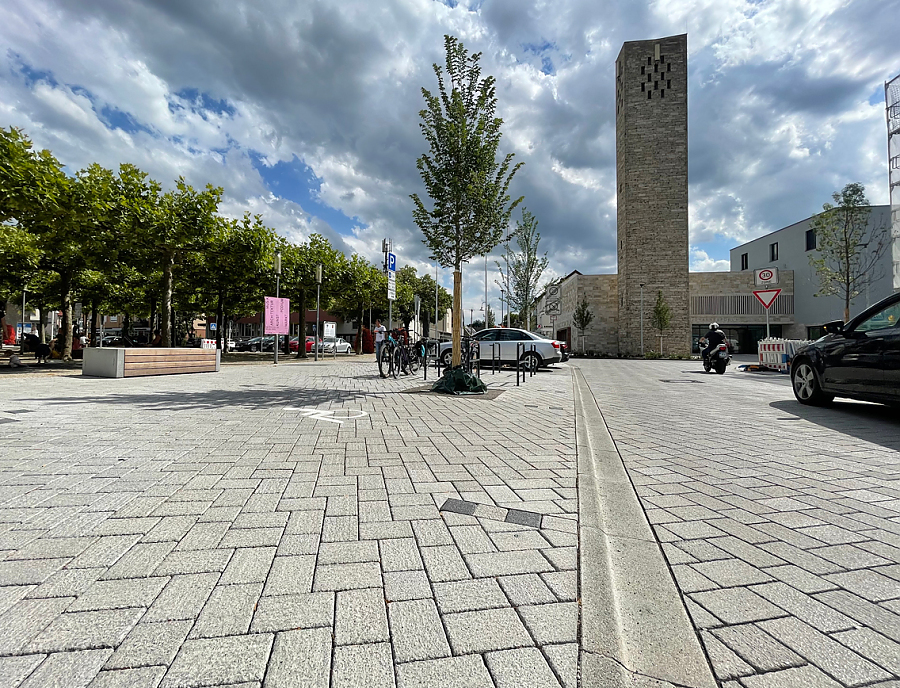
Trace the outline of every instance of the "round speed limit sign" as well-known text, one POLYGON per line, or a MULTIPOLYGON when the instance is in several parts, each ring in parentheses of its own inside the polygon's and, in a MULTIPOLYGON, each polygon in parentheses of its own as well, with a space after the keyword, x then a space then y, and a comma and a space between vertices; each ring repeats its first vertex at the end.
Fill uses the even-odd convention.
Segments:
POLYGON ((760 281, 770 281, 774 276, 772 270, 765 269, 760 271, 759 275, 760 281))

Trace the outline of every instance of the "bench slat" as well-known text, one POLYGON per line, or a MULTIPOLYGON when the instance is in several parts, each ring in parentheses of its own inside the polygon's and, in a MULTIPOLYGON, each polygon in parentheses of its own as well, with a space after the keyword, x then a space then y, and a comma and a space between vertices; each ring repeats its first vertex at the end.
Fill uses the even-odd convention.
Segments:
POLYGON ((148 356, 132 357, 126 356, 125 361, 126 365, 131 364, 138 364, 148 362, 157 362, 170 361, 196 363, 215 361, 215 355, 202 357, 194 356, 184 356, 172 355, 170 356, 148 356))
POLYGON ((124 373, 124 377, 144 376, 174 374, 193 373, 216 372, 214 364, 213 366, 169 367, 162 367, 158 368, 148 367, 126 367, 124 373))

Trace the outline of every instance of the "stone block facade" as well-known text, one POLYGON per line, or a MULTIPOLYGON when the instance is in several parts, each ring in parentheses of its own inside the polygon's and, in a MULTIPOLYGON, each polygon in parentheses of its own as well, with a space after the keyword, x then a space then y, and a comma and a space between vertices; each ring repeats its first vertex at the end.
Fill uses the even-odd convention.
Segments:
POLYGON ((663 340, 663 348, 666 354, 686 354, 690 351, 687 143, 687 36, 680 35, 653 40, 628 42, 623 45, 616 62, 617 220, 618 242, 618 350, 625 355, 640 355, 641 305, 641 283, 644 295, 643 309, 645 340, 657 294, 661 292, 672 312, 671 324, 663 340))

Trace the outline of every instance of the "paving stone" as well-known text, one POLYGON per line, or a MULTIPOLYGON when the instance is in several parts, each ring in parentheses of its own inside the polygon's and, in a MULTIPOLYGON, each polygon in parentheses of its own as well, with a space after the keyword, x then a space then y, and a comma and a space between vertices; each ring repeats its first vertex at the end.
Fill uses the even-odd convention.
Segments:
POLYGON ((724 681, 754 674, 755 670, 724 644, 709 632, 702 632, 701 637, 708 656, 716 676, 720 681, 724 681))
POLYGON ((733 651, 744 661, 748 663, 759 672, 767 672, 803 665, 806 660, 784 645, 776 640, 754 624, 742 624, 713 630, 712 635, 733 651))
POLYGON ((766 582, 773 580, 767 574, 739 559, 727 559, 723 560, 704 562, 690 565, 693 569, 722 587, 734 587, 766 582))
POLYGON ((530 550, 515 552, 503 552, 465 555, 465 560, 475 577, 500 576, 507 576, 528 573, 540 573, 552 571, 555 569, 539 551, 530 550))
POLYGON ((375 644, 358 645, 335 647, 331 683, 332 688, 395 688, 393 660, 390 643, 373 643, 375 644))
POLYGON ((93 679, 111 653, 109 649, 96 649, 71 652, 62 652, 49 655, 43 663, 21 684, 21 688, 85 688, 93 679))
POLYGON ((64 651, 116 647, 120 643, 143 614, 143 609, 88 611, 60 614, 39 634, 25 648, 30 652, 60 652, 64 651))
POLYGON ((554 643, 562 643, 575 642, 577 638, 578 616, 578 607, 576 603, 572 602, 519 607, 519 612, 529 631, 539 645, 554 643))
POLYGON ((315 579, 313 585, 313 591, 335 591, 375 587, 382 587, 381 569, 378 563, 368 562, 366 563, 344 564, 321 566, 315 567, 315 579))
POLYGON ((773 583, 762 585, 752 586, 750 589, 791 614, 821 630, 828 633, 852 628, 856 625, 851 619, 805 594, 794 589, 783 583, 773 583))
POLYGON ((193 624, 191 621, 174 621, 161 623, 138 623, 119 646, 103 667, 107 669, 123 669, 159 665, 168 666, 173 661, 178 650, 187 637, 193 624))
POLYGON ((44 660, 47 655, 41 654, 32 655, 0 657, 0 685, 4 688, 15 688, 23 680, 44 660))
POLYGON ((894 613, 882 605, 875 605, 862 598, 842 590, 835 590, 814 595, 815 599, 841 612, 851 618, 900 643, 900 615, 894 613))
POLYGON ((496 579, 512 604, 516 606, 552 603, 557 601, 556 597, 551 589, 547 586, 542 578, 536 574, 520 574, 522 575, 503 576, 496 579))
POLYGON ((746 688, 841 688, 841 684, 833 680, 813 666, 798 667, 760 675, 742 678, 740 683, 746 688))
POLYGON ((417 541, 420 547, 432 546, 453 545, 453 540, 449 530, 442 520, 436 519, 429 520, 415 520, 411 522, 412 527, 417 541))
POLYGON ((214 588, 219 577, 218 573, 202 573, 177 576, 173 576, 148 610, 142 621, 147 622, 193 619, 198 616, 203 606, 214 588))
POLYGON ((534 642, 514 610, 508 608, 446 614, 443 618, 454 654, 482 653, 492 650, 498 650, 532 646, 534 642))
POLYGON ((450 657, 425 661, 418 661, 399 665, 396 670, 398 679, 397 688, 429 688, 446 683, 447 677, 453 677, 453 688, 494 688, 494 683, 481 657, 477 655, 450 657))
POLYGON ((95 541, 74 559, 67 564, 68 568, 82 568, 107 567, 111 566, 141 538, 136 535, 123 535, 102 537, 95 541))
POLYGON ((444 582, 471 578, 469 570, 455 546, 435 546, 433 547, 422 547, 420 551, 429 579, 433 582, 444 582))
MULTIPOLYGON (((192 688, 196 686, 207 686, 250 681, 262 681, 273 642, 273 634, 255 634, 220 638, 187 640, 182 646, 161 684, 161 688, 192 688)), ((294 685, 305 685, 300 682, 294 685)))
POLYGON ((250 631, 254 633, 323 627, 331 627, 334 622, 334 594, 329 592, 310 593, 265 597, 260 598, 253 616, 250 631))
MULTIPOLYGON (((265 596, 308 593, 312 591, 313 579, 315 568, 315 556, 276 556, 273 561, 263 593, 265 596)), ((330 567, 319 567, 325 569, 330 567)))
POLYGON ((505 607, 509 607, 509 602, 495 579, 477 579, 433 584, 438 608, 442 614, 465 611, 470 611, 505 607))
POLYGON ((202 550, 215 548, 223 538, 228 530, 230 524, 225 522, 207 522, 201 523, 197 522, 191 528, 179 542, 176 548, 178 550, 202 550))
POLYGON ((678 565, 670 567, 680 590, 684 593, 690 593, 717 589, 719 585, 703 575, 690 565, 678 565))
POLYGON ((80 596, 67 610, 71 612, 105 609, 121 609, 137 607, 149 607, 170 579, 165 577, 156 577, 143 579, 126 579, 103 581, 97 581, 80 596))
POLYGON ((536 530, 528 530, 520 532, 516 532, 494 533, 490 536, 498 551, 511 551, 533 549, 540 549, 550 547, 550 543, 536 530))
POLYGON ((200 638, 242 634, 247 632, 250 626, 251 620, 262 590, 262 584, 243 584, 237 585, 217 586, 212 592, 198 617, 191 634, 191 638, 200 638))
POLYGON ((367 522, 359 524, 359 535, 361 540, 395 539, 413 537, 413 531, 409 521, 385 521, 383 522, 367 522))
POLYGON ((160 563, 169 555, 175 546, 176 542, 159 542, 157 543, 138 543, 133 546, 110 568, 102 575, 102 579, 134 578, 147 577, 151 576, 160 563))
POLYGON ((568 602, 577 600, 577 575, 575 571, 564 571, 560 572, 540 574, 541 577, 556 596, 559 602, 568 602))
POLYGON ((846 569, 867 568, 892 563, 896 563, 866 551, 857 546, 849 545, 836 545, 817 548, 814 553, 822 558, 835 563, 846 569))
POLYGON ((234 551, 225 549, 189 551, 174 551, 166 557, 155 571, 155 575, 162 576, 191 574, 224 571, 234 551))
POLYGON ((777 607, 755 593, 745 588, 732 588, 691 594, 691 598, 719 618, 729 624, 735 624, 777 617, 786 615, 786 612, 777 607))
POLYGON ((266 688, 295 688, 300 686, 312 688, 327 688, 330 680, 332 649, 332 635, 330 629, 324 628, 289 631, 277 634, 266 674, 266 688), (297 661, 297 657, 302 657, 304 661, 297 661))
POLYGON ((366 562, 377 562, 379 558, 379 543, 373 540, 363 541, 337 542, 336 543, 324 542, 320 546, 318 554, 317 565, 340 564, 366 562))
POLYGON ((386 599, 390 602, 431 598, 432 594, 430 583, 424 570, 419 571, 389 572, 383 574, 385 595, 386 599))
POLYGON ((900 676, 900 644, 890 640, 868 628, 859 628, 843 632, 832 634, 833 638, 856 652, 860 655, 897 676, 900 676))
POLYGON ((522 648, 486 653, 485 658, 486 662, 498 688, 519 688, 526 685, 535 688, 559 688, 560 685, 543 654, 536 648, 522 648))
MULTIPOLYGON (((37 586, 22 587, 23 595, 27 594, 29 598, 70 597, 80 595, 92 585, 107 570, 101 567, 90 569, 63 569, 53 574, 43 583, 37 586)), ((13 588, 2 588, 1 590, 13 590, 13 588)))
POLYGON ((340 645, 375 643, 389 640, 388 623, 385 608, 384 592, 381 588, 348 590, 337 593, 335 624, 335 643, 340 645))
POLYGON ((817 576, 802 569, 796 566, 788 564, 765 569, 766 573, 788 584, 804 593, 809 594, 835 589, 837 585, 824 578, 817 576))
POLYGON ((0 586, 38 584, 43 582, 69 562, 69 559, 61 559, 28 560, 20 561, 0 561, 0 586))
POLYGON ((396 662, 404 662, 449 657, 451 653, 434 601, 428 599, 392 602, 388 606, 391 634, 396 662))
POLYGON ((235 549, 231 558, 219 581, 220 585, 256 583, 261 583, 266 581, 271 565, 276 553, 276 547, 257 547, 252 548, 243 548, 235 549))
POLYGON ((415 539, 410 538, 402 539, 383 539, 378 541, 382 570, 386 572, 417 570, 424 567, 415 539))
POLYGON ((576 688, 577 684, 578 662, 578 643, 571 643, 559 645, 546 645, 542 649, 550 664, 560 681, 563 688, 576 688))
POLYGON ((455 543, 461 553, 466 554, 493 552, 497 549, 492 541, 484 530, 477 523, 473 525, 463 525, 450 528, 455 543))
POLYGON ((166 673, 167 667, 163 666, 153 666, 131 669, 109 670, 100 671, 87 688, 157 688, 166 673))
POLYGON ((323 542, 331 542, 354 541, 359 539, 359 523, 357 517, 353 516, 341 516, 337 517, 325 517, 321 533, 321 538, 323 542))
POLYGON ((891 599, 900 598, 900 581, 883 575, 876 570, 857 570, 827 576, 828 581, 862 597, 871 602, 879 602, 891 599))

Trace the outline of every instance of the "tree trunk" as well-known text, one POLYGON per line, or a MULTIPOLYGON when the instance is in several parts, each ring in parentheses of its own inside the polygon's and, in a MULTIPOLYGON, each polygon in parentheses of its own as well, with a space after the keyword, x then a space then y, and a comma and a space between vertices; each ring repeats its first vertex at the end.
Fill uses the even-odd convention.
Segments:
POLYGON ((171 254, 164 255, 164 273, 163 300, 161 310, 161 347, 171 347, 173 334, 171 325, 172 321, 173 274, 174 258, 171 254))
POLYGON ((218 297, 216 313, 216 347, 219 351, 223 349, 222 342, 223 314, 224 307, 222 294, 220 293, 218 297))
POLYGON ((71 277, 67 275, 62 278, 62 311, 63 315, 61 325, 64 337, 63 343, 62 360, 67 361, 72 360, 72 348, 73 344, 72 327, 72 316, 71 277))
POLYGON ((462 275, 461 271, 458 267, 454 270, 453 277, 453 315, 452 338, 452 367, 456 367, 460 365, 461 361, 461 334, 463 325, 462 320, 461 294, 462 288, 462 275))
POLYGON ((38 315, 38 334, 41 343, 46 343, 45 335, 44 322, 46 311, 43 303, 38 303, 36 307, 38 315))
POLYGON ((130 338, 131 320, 130 313, 126 312, 123 315, 122 336, 130 338))

